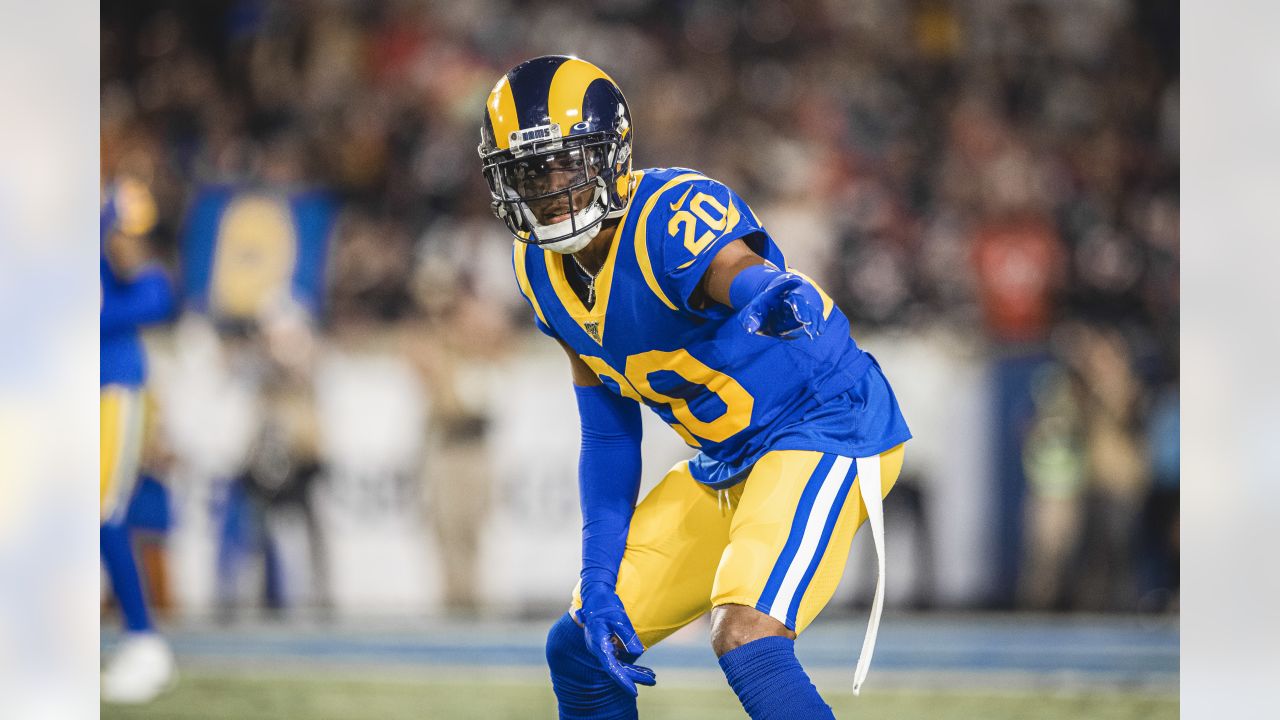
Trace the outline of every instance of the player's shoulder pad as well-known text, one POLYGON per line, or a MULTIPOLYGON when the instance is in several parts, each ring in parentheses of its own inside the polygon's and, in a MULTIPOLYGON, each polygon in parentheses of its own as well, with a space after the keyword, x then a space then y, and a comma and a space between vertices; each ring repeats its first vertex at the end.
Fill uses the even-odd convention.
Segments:
POLYGON ((673 310, 683 307, 689 291, 705 270, 705 265, 720 247, 732 240, 761 230, 758 220, 744 201, 728 186, 697 171, 685 168, 666 168, 645 171, 646 186, 634 201, 640 203, 634 234, 634 242, 637 261, 647 283, 661 301, 673 310))

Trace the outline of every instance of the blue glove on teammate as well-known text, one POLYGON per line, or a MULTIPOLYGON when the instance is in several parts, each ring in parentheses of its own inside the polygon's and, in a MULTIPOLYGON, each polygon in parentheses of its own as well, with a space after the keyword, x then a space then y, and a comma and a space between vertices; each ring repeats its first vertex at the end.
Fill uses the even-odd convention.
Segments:
POLYGON ((794 273, 780 271, 766 265, 757 265, 744 269, 734 280, 731 287, 731 298, 735 307, 740 308, 739 319, 746 332, 771 336, 789 340, 805 336, 813 340, 821 333, 826 323, 823 311, 823 300, 817 289, 802 277, 794 273))
POLYGON ((616 593, 609 591, 603 592, 584 593, 583 606, 578 612, 578 618, 583 624, 587 645, 614 681, 633 696, 638 696, 637 684, 652 686, 656 684, 656 676, 653 670, 632 663, 645 651, 616 593))

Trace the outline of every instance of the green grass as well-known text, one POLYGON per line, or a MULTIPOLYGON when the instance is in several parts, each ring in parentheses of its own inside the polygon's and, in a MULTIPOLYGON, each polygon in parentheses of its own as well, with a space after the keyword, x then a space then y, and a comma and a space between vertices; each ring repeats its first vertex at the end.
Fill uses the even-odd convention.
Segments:
MULTIPOLYGON (((103 706, 102 720, 398 720, 403 719, 490 720, 555 718, 554 697, 548 685, 484 682, 482 677, 464 682, 428 682, 356 679, 320 674, 309 677, 286 676, 186 675, 177 689, 149 705, 140 707, 103 706)), ((895 720, 1073 720, 1177 720, 1179 712, 1176 695, 1156 696, 1108 691, 1074 695, 1033 693, 982 694, 947 691, 914 692, 896 690, 871 692, 857 699, 846 693, 829 697, 838 718, 891 718, 895 720)), ((742 720, 746 716, 728 688, 710 689, 670 687, 641 691, 640 714, 644 720, 742 720)))

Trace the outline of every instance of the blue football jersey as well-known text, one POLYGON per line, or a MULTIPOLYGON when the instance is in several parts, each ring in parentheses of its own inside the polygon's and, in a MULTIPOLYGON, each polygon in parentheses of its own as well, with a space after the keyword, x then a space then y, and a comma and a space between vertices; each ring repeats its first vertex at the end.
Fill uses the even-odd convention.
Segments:
POLYGON ((167 276, 159 266, 147 266, 130 278, 122 278, 115 272, 106 256, 105 244, 109 233, 119 221, 115 198, 111 198, 102 209, 100 215, 100 385, 119 385, 139 387, 145 384, 146 376, 145 354, 139 331, 139 327, 165 319, 173 310, 172 290, 167 276))
POLYGON ((516 240, 513 261, 519 288, 533 309, 538 329, 570 346, 612 391, 648 406, 699 452, 689 465, 695 479, 719 489, 738 483, 761 455, 772 450, 814 450, 858 457, 875 455, 911 437, 891 388, 874 360, 851 339, 848 319, 820 288, 828 324, 820 337, 788 340, 746 333, 732 308, 705 299, 695 292, 713 257, 728 243, 741 238, 752 250, 779 268, 787 267, 783 254, 745 202, 727 186, 686 168, 663 168, 638 172, 639 182, 594 285, 595 301, 590 307, 575 292, 570 279, 577 268, 572 258, 516 240))

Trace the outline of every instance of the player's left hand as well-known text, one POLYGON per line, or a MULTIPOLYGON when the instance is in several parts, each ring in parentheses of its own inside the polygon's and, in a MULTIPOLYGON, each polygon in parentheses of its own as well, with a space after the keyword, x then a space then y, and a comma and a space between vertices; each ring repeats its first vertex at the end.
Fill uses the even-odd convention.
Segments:
POLYGON ((649 668, 632 664, 645 651, 620 601, 615 594, 610 593, 607 597, 593 598, 589 602, 585 597, 583 608, 578 611, 578 618, 583 625, 587 645, 614 681, 633 696, 638 696, 637 684, 651 686, 656 685, 656 674, 649 668))
POLYGON ((798 274, 787 272, 778 274, 738 315, 745 330, 750 333, 772 336, 790 340, 805 336, 811 339, 816 338, 824 329, 826 322, 823 312, 823 302, 818 290, 798 274))

